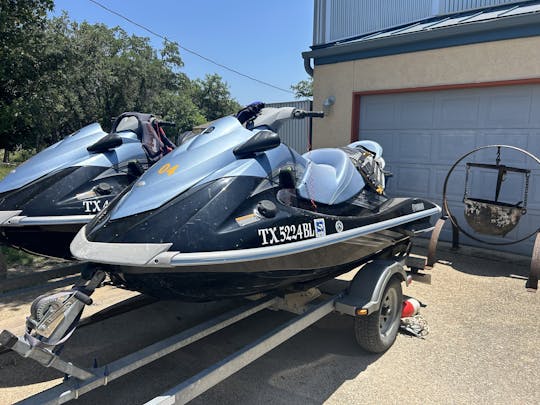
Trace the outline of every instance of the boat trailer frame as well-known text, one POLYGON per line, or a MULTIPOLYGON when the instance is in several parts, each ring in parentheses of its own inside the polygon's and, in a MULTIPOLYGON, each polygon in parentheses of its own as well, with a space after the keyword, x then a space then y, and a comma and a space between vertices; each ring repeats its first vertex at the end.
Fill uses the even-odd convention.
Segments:
POLYGON ((23 357, 33 359, 45 367, 53 368, 65 374, 64 381, 60 384, 21 401, 17 404, 62 404, 109 383, 127 374, 265 309, 283 310, 297 314, 297 316, 220 361, 214 364, 147 403, 153 405, 164 404, 184 404, 195 398, 332 312, 355 316, 371 314, 379 309, 384 289, 393 278, 408 282, 412 279, 405 271, 401 262, 382 260, 376 260, 365 265, 370 268, 360 270, 344 290, 334 295, 324 295, 316 288, 284 295, 283 297, 259 295, 250 297, 250 302, 158 342, 150 345, 104 366, 90 369, 81 367, 61 358, 50 349, 31 345, 22 337, 18 337, 6 330, 0 333, 0 346, 13 350, 23 357), (364 294, 352 293, 354 284, 372 286, 364 294), (319 298, 324 298, 316 303, 312 303, 319 298))

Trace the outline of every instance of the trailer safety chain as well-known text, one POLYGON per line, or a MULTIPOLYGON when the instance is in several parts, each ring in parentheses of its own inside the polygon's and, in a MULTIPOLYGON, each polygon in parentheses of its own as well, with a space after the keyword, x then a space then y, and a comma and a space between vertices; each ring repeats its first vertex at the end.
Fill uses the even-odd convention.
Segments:
POLYGON ((413 336, 423 339, 429 334, 429 327, 426 319, 422 315, 418 314, 411 317, 401 318, 400 330, 413 336))

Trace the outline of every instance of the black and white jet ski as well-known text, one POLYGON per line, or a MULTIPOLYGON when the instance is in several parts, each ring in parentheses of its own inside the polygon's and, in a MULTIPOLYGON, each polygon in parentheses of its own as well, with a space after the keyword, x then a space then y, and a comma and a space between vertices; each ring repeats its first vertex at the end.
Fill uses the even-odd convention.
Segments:
POLYGON ((338 149, 319 149, 300 155, 281 142, 277 132, 285 120, 320 117, 324 114, 285 107, 281 108, 262 108, 256 117, 247 118, 244 126, 236 117, 225 117, 214 122, 199 135, 183 144, 152 167, 120 198, 110 204, 77 234, 71 245, 72 255, 78 259, 101 263, 114 281, 128 288, 162 298, 202 301, 267 292, 294 285, 300 287, 314 285, 348 271, 372 259, 407 254, 411 236, 431 229, 430 217, 439 213, 441 208, 431 202, 418 198, 390 198, 384 194, 385 178, 381 147, 376 142, 360 141, 338 149))
POLYGON ((15 169, 0 182, 0 242, 38 254, 62 258, 71 258, 69 247, 70 243, 77 232, 148 168, 154 162, 175 147, 166 137, 161 126, 174 124, 160 121, 151 114, 128 112, 117 117, 109 134, 105 133, 97 122, 86 126, 39 153, 15 169))

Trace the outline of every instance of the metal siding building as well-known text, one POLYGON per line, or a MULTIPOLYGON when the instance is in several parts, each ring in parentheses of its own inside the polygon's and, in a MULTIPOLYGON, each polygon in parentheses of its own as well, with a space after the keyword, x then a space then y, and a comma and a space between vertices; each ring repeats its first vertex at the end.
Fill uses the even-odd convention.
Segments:
MULTIPOLYGON (((303 57, 314 64, 314 109, 320 109, 325 99, 332 96, 336 101, 323 120, 314 121, 313 147, 338 146, 355 139, 374 139, 382 144, 387 167, 396 175, 388 182, 388 193, 394 196, 420 196, 441 203, 444 178, 452 163, 465 153, 477 147, 492 144, 508 144, 523 148, 540 157, 540 1, 437 0, 366 0, 362 1, 315 0, 314 46, 303 57), (319 134, 333 134, 331 138, 319 134)), ((528 200, 528 212, 517 228, 505 237, 508 241, 520 239, 538 228, 540 223, 540 169, 522 156, 503 151, 506 164, 533 169, 528 200)), ((452 187, 448 191, 450 208, 466 230, 462 203, 465 181, 465 169, 461 168, 454 173, 452 187)), ((477 174, 471 175, 470 184, 477 198, 493 199, 495 186, 492 177, 477 174)), ((523 199, 523 179, 508 177, 501 200, 514 203, 523 199)), ((529 255, 534 241, 530 239, 525 242, 496 248, 529 255)), ((495 152, 476 155, 476 163, 494 163, 495 152)), ((462 243, 475 245, 479 243, 461 235, 462 243)), ((451 237, 450 229, 445 227, 441 237, 447 240, 451 237)))
MULTIPOLYGON (((288 120, 282 127, 279 132, 279 135, 282 142, 286 144, 299 153, 302 154, 308 151, 310 132, 310 119, 304 119, 300 120, 288 120)), ((312 102, 308 100, 304 101, 297 101, 277 103, 270 103, 265 105, 268 107, 272 107, 276 108, 285 107, 293 107, 309 111, 311 108, 312 102)))
POLYGON ((315 7, 313 45, 320 45, 388 28, 439 15, 516 2, 516 0, 315 0, 315 7))

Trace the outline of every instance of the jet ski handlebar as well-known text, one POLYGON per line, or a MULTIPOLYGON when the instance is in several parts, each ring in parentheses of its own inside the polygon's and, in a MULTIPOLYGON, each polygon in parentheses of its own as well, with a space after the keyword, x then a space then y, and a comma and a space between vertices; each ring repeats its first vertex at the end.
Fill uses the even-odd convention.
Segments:
POLYGON ((294 119, 313 118, 323 118, 324 116, 324 112, 322 111, 308 111, 297 109, 295 109, 292 114, 294 119))

